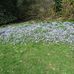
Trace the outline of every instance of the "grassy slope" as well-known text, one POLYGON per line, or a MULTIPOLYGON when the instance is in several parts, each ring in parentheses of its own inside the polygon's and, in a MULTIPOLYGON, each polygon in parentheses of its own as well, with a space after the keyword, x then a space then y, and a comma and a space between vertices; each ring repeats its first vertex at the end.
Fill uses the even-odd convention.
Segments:
POLYGON ((73 48, 72 46, 68 44, 60 43, 54 44, 56 43, 51 43, 49 44, 40 42, 38 43, 29 42, 28 44, 21 44, 23 45, 19 44, 15 45, 9 44, 4 44, 4 45, 0 43, 0 74, 74 74, 74 54, 73 50, 74 46, 73 48))

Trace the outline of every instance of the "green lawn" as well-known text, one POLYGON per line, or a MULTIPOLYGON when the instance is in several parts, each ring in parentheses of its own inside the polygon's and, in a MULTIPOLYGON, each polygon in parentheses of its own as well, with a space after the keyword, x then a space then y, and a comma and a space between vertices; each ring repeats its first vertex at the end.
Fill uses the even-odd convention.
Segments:
POLYGON ((48 43, 40 42, 36 43, 32 42, 30 42, 26 44, 18 44, 14 45, 10 44, 4 44, 0 43, 0 74, 74 74, 74 47, 71 45, 64 43, 48 43))

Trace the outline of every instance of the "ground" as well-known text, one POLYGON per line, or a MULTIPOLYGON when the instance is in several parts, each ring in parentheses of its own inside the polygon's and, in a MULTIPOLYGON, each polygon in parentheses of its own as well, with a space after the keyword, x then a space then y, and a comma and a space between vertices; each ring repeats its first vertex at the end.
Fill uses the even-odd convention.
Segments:
POLYGON ((0 30, 0 74, 74 74, 74 42, 74 23, 72 22, 51 22, 49 23, 45 22, 41 22, 39 23, 35 23, 31 24, 27 23, 21 23, 15 26, 16 25, 13 25, 5 27, 1 27, 0 30))

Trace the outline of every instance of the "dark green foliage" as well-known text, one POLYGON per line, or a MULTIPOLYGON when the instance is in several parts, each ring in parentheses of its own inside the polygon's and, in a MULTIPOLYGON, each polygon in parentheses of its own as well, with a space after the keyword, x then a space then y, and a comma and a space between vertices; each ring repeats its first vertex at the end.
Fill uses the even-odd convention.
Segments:
POLYGON ((60 12, 62 9, 62 0, 54 0, 55 2, 55 4, 56 12, 60 12))
POLYGON ((35 2, 35 0, 20 0, 22 1, 18 0, 17 4, 19 11, 19 18, 24 19, 26 19, 32 16, 30 16, 31 14, 31 10, 32 12, 31 4, 32 6, 35 2))
POLYGON ((16 15, 17 9, 17 0, 3 0, 0 2, 0 6, 1 4, 4 8, 5 9, 9 12, 13 14, 14 15, 16 15))
POLYGON ((13 21, 17 19, 16 17, 11 14, 13 13, 10 12, 2 6, 0 4, 0 24, 8 23, 13 21))
POLYGON ((14 22, 12 21, 17 21, 19 18, 20 20, 18 21, 22 20, 25 20, 41 18, 41 19, 50 18, 50 19, 55 18, 58 16, 62 17, 63 19, 63 17, 66 18, 72 18, 73 20, 74 14, 74 0, 1 0, 0 3, 0 24, 5 23, 14 22))
POLYGON ((16 0, 2 0, 0 3, 0 24, 8 23, 13 21, 17 19, 17 14, 16 16, 17 13, 16 0))

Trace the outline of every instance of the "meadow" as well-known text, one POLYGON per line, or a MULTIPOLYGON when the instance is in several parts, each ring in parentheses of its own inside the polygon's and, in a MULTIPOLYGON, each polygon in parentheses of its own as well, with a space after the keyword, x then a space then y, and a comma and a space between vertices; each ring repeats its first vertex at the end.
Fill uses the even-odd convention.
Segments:
POLYGON ((5 27, 1 27, 0 30, 0 74, 74 74, 74 23, 67 22, 61 23, 63 22, 55 23, 57 22, 54 22, 50 23, 42 23, 26 25, 27 24, 22 23, 22 25, 13 25, 5 27))

